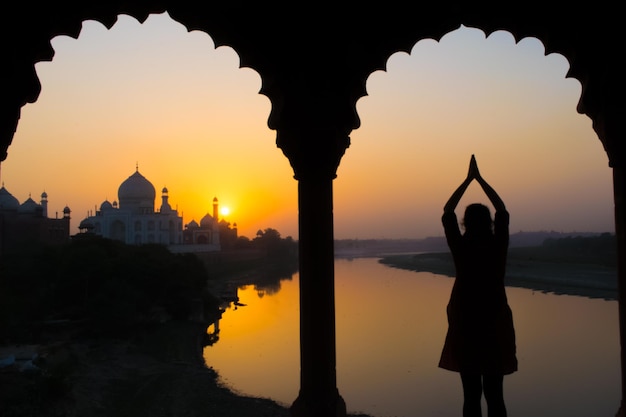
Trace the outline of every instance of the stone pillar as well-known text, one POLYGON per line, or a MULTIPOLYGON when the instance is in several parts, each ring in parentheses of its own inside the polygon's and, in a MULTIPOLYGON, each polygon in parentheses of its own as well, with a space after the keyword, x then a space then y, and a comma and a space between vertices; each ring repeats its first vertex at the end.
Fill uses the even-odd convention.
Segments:
POLYGON ((593 127, 602 143, 609 159, 609 165, 612 169, 613 177, 615 232, 617 243, 618 310, 619 320, 621 383, 621 401, 615 417, 626 417, 626 147, 622 142, 626 135, 626 126, 623 122, 623 115, 626 110, 621 99, 625 95, 617 93, 622 90, 626 95, 626 86, 620 88, 621 84, 617 83, 607 83, 615 94, 592 94, 594 90, 588 86, 579 106, 585 109, 593 121, 593 127), (606 99, 607 97, 617 99, 614 103, 610 100, 602 101, 592 100, 599 97, 606 99))
POLYGON ((336 382, 336 346, 335 323, 333 202, 333 181, 339 161, 349 143, 348 134, 337 134, 334 130, 310 129, 300 133, 292 131, 278 130, 277 144, 289 159, 298 182, 299 258, 300 292, 300 389, 298 397, 291 406, 291 414, 295 417, 346 417, 346 405, 338 390, 336 382))
POLYGON ((298 417, 329 416, 346 416, 346 406, 336 386, 336 344, 335 321, 333 218, 332 205, 332 179, 324 178, 300 179, 298 184, 299 228, 300 296, 300 326, 301 372, 299 396, 291 407, 292 415, 298 417))
POLYGON ((618 273, 619 329, 620 333, 621 385, 621 404, 616 417, 622 417, 626 416, 626 405, 625 401, 626 397, 626 168, 619 166, 613 168, 614 199, 615 221, 615 232, 617 240, 618 265, 617 269, 618 273))
POLYGON ((298 184, 299 259, 300 293, 300 392, 290 409, 293 417, 346 417, 346 405, 338 390, 336 380, 336 348, 335 325, 333 183, 340 161, 350 143, 349 133, 360 125, 355 106, 358 98, 365 95, 365 78, 357 77, 344 67, 328 72, 328 62, 309 60, 310 50, 306 49, 306 56, 300 57, 302 64, 290 67, 287 73, 270 77, 262 90, 272 101, 272 109, 267 125, 277 132, 276 143, 289 160, 298 184), (302 68, 304 72, 297 72, 294 68, 302 68))

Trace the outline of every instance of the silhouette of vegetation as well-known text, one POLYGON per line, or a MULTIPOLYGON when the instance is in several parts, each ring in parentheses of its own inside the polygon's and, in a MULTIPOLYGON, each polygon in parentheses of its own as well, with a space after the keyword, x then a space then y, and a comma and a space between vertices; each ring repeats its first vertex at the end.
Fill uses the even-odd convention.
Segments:
POLYGON ((165 315, 174 319, 183 319, 189 316, 200 302, 208 312, 217 308, 218 301, 205 290, 208 274, 203 264, 192 254, 171 254, 165 246, 157 245, 132 246, 108 239, 93 238, 77 240, 63 246, 39 246, 16 252, 4 257, 0 265, 0 327, 3 337, 20 341, 38 339, 42 324, 63 321, 86 321, 89 325, 84 328, 101 335, 123 335, 134 325, 157 320, 165 315))
POLYGON ((544 260, 553 262, 582 263, 616 267, 617 263, 617 245, 615 235, 610 233, 604 233, 597 236, 589 237, 577 236, 573 236, 562 238, 549 238, 544 241, 541 247, 537 248, 515 248, 511 253, 518 258, 525 256, 538 260, 544 260))
POLYGON ((99 335, 121 336, 129 332, 133 326, 168 319, 186 319, 202 305, 204 312, 218 314, 219 300, 210 294, 206 284, 210 279, 227 279, 235 274, 247 273, 252 283, 270 288, 276 286, 281 279, 288 278, 297 270, 297 243, 291 237, 283 238, 277 230, 268 227, 251 240, 240 236, 234 252, 254 251, 256 255, 249 258, 236 255, 228 257, 223 256, 216 262, 206 265, 195 254, 173 254, 164 246, 155 244, 127 245, 118 241, 94 237, 76 239, 64 246, 29 245, 5 254, 0 261, 0 343, 30 341, 41 337, 43 324, 85 321, 83 328, 99 335))
MULTIPOLYGON (((261 251, 268 260, 287 260, 294 259, 298 249, 297 242, 294 241, 292 237, 282 238, 280 233, 276 229, 270 228, 265 228, 267 229, 257 231, 256 237, 247 244, 249 248, 261 251)), ((239 247, 245 248, 242 241, 239 247)))
POLYGON ((289 409, 268 399, 240 396, 221 386, 214 370, 205 365, 202 353, 208 323, 220 316, 222 300, 210 294, 208 282, 233 278, 269 290, 280 286, 280 280, 291 276, 297 268, 297 243, 290 238, 283 239, 275 229, 264 229, 253 240, 241 236, 231 251, 212 253, 212 261, 208 263, 195 254, 173 254, 161 245, 132 246, 116 241, 94 237, 77 238, 65 246, 29 245, 4 254, 0 260, 0 345, 35 344, 45 353, 33 360, 34 372, 22 372, 17 364, 4 368, 0 375, 2 415, 29 416, 92 415, 101 411, 102 415, 150 415, 176 394, 178 415, 188 415, 211 408, 218 415, 264 415, 289 416, 289 409), (202 312, 204 321, 196 322, 198 310, 202 312))
POLYGON ((272 228, 257 231, 255 238, 251 239, 241 235, 231 250, 221 256, 219 261, 211 263, 209 267, 212 279, 228 279, 238 275, 250 274, 251 280, 246 284, 260 284, 264 282, 269 285, 275 285, 282 279, 288 279, 298 268, 298 243, 290 236, 283 238, 277 230, 272 228))

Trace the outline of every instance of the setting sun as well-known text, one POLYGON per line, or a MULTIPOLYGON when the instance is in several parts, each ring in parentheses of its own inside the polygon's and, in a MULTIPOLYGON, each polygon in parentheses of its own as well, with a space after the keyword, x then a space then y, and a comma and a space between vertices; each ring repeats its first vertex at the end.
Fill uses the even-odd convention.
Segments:
POLYGON ((229 208, 224 206, 220 208, 220 214, 223 216, 228 216, 230 214, 230 210, 229 208))

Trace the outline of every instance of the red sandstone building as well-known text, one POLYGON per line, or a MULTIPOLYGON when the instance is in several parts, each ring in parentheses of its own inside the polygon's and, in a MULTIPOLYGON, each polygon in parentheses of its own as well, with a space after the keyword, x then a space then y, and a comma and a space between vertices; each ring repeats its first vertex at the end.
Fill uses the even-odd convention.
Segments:
POLYGON ((38 244, 63 244, 69 242, 70 236, 70 210, 67 206, 63 209, 62 216, 48 217, 48 207, 47 192, 42 192, 40 204, 36 202, 30 197, 21 204, 3 185, 0 189, 0 255, 13 250, 38 244))

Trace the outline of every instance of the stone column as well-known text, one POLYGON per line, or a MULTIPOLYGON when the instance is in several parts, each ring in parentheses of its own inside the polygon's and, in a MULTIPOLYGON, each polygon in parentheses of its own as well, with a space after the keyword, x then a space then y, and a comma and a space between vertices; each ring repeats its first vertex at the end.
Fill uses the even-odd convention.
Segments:
POLYGON ((333 181, 339 161, 349 143, 348 134, 337 134, 334 130, 310 129, 299 133, 279 129, 277 143, 289 159, 298 182, 299 258, 300 292, 300 391, 298 397, 291 406, 291 414, 295 417, 346 417, 346 405, 338 390, 336 382, 336 346, 335 323, 333 200, 333 181))
POLYGON ((288 72, 265 78, 263 92, 272 102, 272 109, 267 125, 277 132, 276 143, 289 160, 298 184, 298 195, 300 302, 300 392, 290 409, 293 417, 346 417, 346 405, 337 388, 336 372, 335 300, 334 277, 333 182, 340 162, 350 143, 349 133, 360 125, 355 106, 358 98, 365 95, 365 78, 357 77, 345 66, 338 69, 323 60, 310 60, 311 48, 304 48, 306 55, 289 58, 301 63, 287 68, 288 72))
POLYGON ((620 333, 621 385, 621 404, 616 417, 622 417, 626 416, 626 406, 625 402, 626 396, 626 168, 619 166, 613 168, 614 201, 615 223, 615 232, 617 240, 618 265, 617 269, 618 273, 619 329, 620 333))
POLYGON ((300 326, 301 372, 299 396, 291 407, 292 415, 296 417, 329 416, 346 416, 346 406, 336 387, 336 345, 335 320, 333 218, 332 205, 332 180, 327 178, 306 178, 298 181, 300 289, 300 326))
MULTIPOLYGON (((593 126, 607 153, 609 160, 609 165, 612 169, 613 177, 615 232, 617 243, 618 308, 620 341, 621 396, 621 401, 616 417, 626 417, 626 148, 623 144, 623 140, 626 136, 626 126, 623 122, 623 115, 626 110, 620 99, 616 102, 606 101, 594 101, 590 99, 584 102, 585 108, 591 115, 593 126)), ((592 89, 587 87, 587 95, 594 97, 606 97, 606 95, 591 94, 592 89)), ((606 84, 611 86, 617 91, 625 90, 617 88, 618 84, 606 84)), ((625 95, 615 93, 614 98, 622 97, 625 95)))

